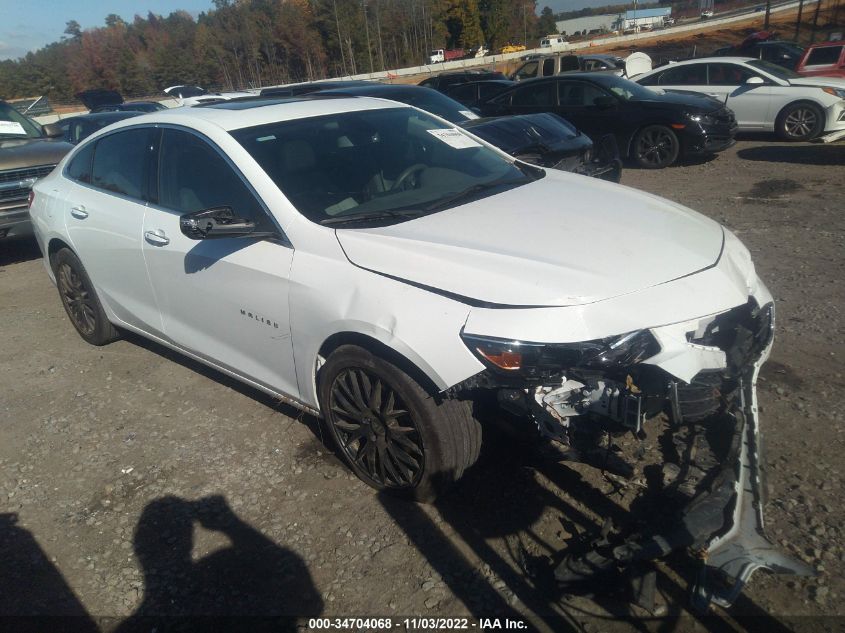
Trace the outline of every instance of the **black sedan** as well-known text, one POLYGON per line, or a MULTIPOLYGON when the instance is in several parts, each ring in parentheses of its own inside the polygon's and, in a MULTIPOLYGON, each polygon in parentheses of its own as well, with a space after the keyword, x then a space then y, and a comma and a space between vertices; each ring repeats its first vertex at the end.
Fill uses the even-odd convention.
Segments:
POLYGON ((411 105, 441 117, 452 123, 463 127, 516 158, 539 165, 597 177, 618 182, 621 175, 621 163, 618 158, 618 151, 611 139, 601 140, 594 149, 592 140, 559 117, 538 115, 515 117, 504 117, 480 120, 476 114, 465 106, 435 90, 419 86, 376 84, 360 83, 362 85, 321 91, 321 95, 367 96, 388 99, 411 105))
POLYGON ((661 168, 674 164, 679 157, 719 152, 733 145, 737 127, 733 112, 722 104, 708 97, 698 95, 671 93, 662 94, 611 74, 583 73, 576 75, 562 75, 525 81, 478 105, 483 116, 551 112, 563 117, 595 140, 607 133, 614 134, 621 153, 642 168, 661 168))

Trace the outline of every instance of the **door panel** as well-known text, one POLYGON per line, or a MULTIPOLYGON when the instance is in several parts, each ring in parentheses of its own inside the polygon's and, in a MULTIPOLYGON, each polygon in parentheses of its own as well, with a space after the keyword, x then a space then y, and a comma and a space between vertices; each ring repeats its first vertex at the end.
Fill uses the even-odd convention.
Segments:
POLYGON ((710 63, 708 67, 708 84, 709 92, 719 94, 725 104, 734 111, 739 127, 743 129, 765 129, 771 126, 771 104, 774 91, 779 87, 771 85, 766 79, 766 84, 747 84, 748 78, 760 76, 742 65, 727 63, 710 63))
POLYGON ((277 241, 248 238, 189 239, 180 232, 179 220, 183 214, 212 207, 229 206, 237 216, 255 220, 264 229, 271 222, 255 196, 228 161, 208 141, 186 132, 166 128, 163 133, 158 182, 158 203, 149 207, 144 224, 144 251, 150 276, 160 302, 165 335, 177 345, 276 390, 298 397, 289 321, 288 298, 288 277, 294 254, 293 248, 277 241))
POLYGON ((148 278, 142 250, 142 230, 145 212, 146 163, 151 156, 152 130, 141 128, 119 132, 101 138, 94 147, 93 168, 80 176, 91 183, 75 183, 65 199, 64 209, 66 226, 73 246, 96 288, 100 299, 121 321, 154 334, 161 333, 160 313, 148 278), (111 192, 94 187, 108 187, 111 192))

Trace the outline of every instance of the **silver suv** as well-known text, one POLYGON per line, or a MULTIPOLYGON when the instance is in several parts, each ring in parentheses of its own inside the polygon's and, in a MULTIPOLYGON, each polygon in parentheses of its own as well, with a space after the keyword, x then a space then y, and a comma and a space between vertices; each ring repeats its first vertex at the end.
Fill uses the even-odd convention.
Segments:
POLYGON ((41 126, 20 113, 7 103, 0 101, 0 239, 32 235, 32 231, 27 208, 29 195, 32 185, 40 178, 49 174, 59 161, 73 146, 60 140, 64 133, 58 126, 51 124, 41 126))

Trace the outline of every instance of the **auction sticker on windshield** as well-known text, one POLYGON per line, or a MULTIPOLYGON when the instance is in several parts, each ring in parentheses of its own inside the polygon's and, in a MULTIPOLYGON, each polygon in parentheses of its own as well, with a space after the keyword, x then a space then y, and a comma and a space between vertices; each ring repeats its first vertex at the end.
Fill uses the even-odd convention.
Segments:
POLYGON ((477 142, 453 128, 449 129, 430 129, 426 131, 450 146, 459 149, 475 147, 481 147, 481 144, 477 142))
POLYGON ((6 121, 0 120, 0 134, 25 135, 26 133, 23 127, 20 123, 12 121, 6 121))

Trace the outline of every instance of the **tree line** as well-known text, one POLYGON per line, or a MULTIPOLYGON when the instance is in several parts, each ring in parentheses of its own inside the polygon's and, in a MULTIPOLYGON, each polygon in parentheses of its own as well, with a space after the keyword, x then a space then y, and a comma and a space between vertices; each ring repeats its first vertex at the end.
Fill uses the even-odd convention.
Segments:
POLYGON ((76 21, 70 21, 61 39, 19 59, 0 62, 0 97, 7 99, 43 95, 56 102, 71 102, 75 93, 90 88, 111 88, 127 96, 154 95, 169 85, 190 84, 224 90, 305 81, 425 64, 430 50, 441 48, 472 48, 486 45, 493 51, 509 43, 524 43, 531 48, 538 37, 555 32, 554 15, 547 6, 536 16, 536 0, 213 0, 213 8, 194 19, 187 11, 176 11, 165 17, 149 13, 146 17, 136 16, 130 24, 114 14, 106 16, 104 26, 83 30, 76 21))

